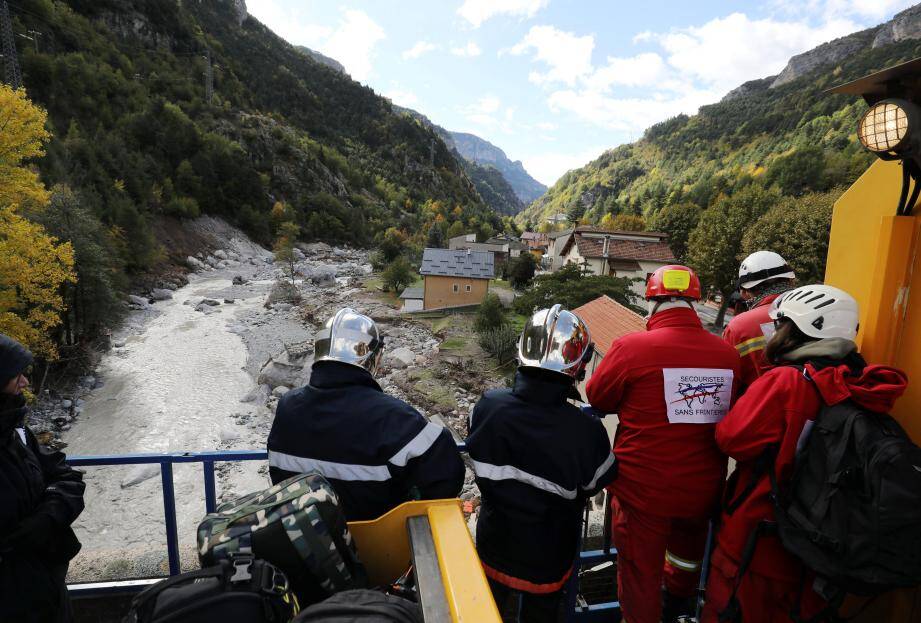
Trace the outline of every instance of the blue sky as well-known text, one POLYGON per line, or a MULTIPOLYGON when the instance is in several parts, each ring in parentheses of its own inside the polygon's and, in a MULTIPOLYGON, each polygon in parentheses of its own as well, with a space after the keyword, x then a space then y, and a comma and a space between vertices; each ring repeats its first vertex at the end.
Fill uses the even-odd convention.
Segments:
POLYGON ((568 170, 585 164, 609 148, 638 138, 647 126, 682 112, 693 114, 700 105, 716 101, 741 82, 778 73, 791 56, 834 38, 884 21, 915 2, 908 0, 768 0, 761 2, 698 0, 645 0, 639 3, 614 0, 246 0, 250 13, 291 43, 308 46, 342 62, 351 76, 401 105, 414 108, 449 130, 473 132, 502 148, 512 160, 521 160, 532 175, 549 186, 568 170))

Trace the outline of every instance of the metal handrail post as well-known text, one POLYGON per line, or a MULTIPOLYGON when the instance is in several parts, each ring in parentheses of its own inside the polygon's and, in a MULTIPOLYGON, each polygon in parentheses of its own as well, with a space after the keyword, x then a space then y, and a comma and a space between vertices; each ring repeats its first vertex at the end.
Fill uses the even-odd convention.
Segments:
POLYGON ((214 472, 215 464, 213 460, 203 460, 204 483, 206 512, 211 513, 215 512, 216 506, 216 497, 215 474, 214 472))
POLYGON ((160 462, 163 497, 164 495, 164 516, 166 532, 169 567, 170 575, 178 575, 180 571, 180 558, 178 544, 178 534, 172 464, 168 459, 160 462))

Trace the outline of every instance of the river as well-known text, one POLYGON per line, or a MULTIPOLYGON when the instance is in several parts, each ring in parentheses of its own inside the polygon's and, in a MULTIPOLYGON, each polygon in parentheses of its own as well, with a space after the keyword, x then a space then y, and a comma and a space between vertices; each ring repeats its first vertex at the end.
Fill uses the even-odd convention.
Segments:
MULTIPOLYGON (((231 288, 230 276, 192 275, 189 284, 175 292, 173 299, 156 303, 146 320, 134 323, 125 335, 125 345, 103 356, 98 372, 105 384, 87 397, 84 412, 65 437, 70 455, 192 451, 222 448, 263 448, 271 416, 266 408, 240 399, 255 387, 253 379, 246 371, 247 347, 234 328, 241 317, 259 308, 264 300, 264 288, 231 288), (203 313, 185 302, 208 297, 221 301, 231 291, 240 296, 232 304, 217 305, 212 313, 203 313)), ((86 509, 74 526, 84 548, 74 567, 99 578, 107 576, 144 575, 164 568, 165 541, 159 467, 153 466, 86 468, 86 509)), ((174 475, 180 543, 185 554, 183 566, 195 565, 190 555, 195 538, 195 528, 205 512, 201 466, 193 464, 176 466, 174 475)), ((242 465, 225 465, 219 470, 218 491, 236 495, 265 487, 268 483, 262 463, 242 465)))

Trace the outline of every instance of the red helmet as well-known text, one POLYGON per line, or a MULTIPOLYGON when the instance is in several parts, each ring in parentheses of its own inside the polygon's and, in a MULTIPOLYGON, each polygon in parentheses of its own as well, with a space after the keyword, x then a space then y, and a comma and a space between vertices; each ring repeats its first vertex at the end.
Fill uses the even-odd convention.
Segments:
POLYGON ((694 271, 685 266, 677 265, 667 265, 656 270, 647 281, 645 298, 648 300, 660 297, 679 297, 694 300, 699 300, 701 296, 701 287, 700 282, 694 271))

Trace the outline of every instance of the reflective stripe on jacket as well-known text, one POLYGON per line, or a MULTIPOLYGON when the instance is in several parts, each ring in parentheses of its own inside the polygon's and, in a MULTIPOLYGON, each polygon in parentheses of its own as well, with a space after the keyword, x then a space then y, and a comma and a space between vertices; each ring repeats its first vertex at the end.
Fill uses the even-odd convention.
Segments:
POLYGON ((771 363, 767 361, 764 350, 767 342, 773 334, 773 322, 769 316, 770 306, 779 295, 768 295, 753 308, 734 317, 725 328, 722 336, 725 341, 736 348, 741 360, 740 388, 743 390, 750 385, 760 376, 773 367, 771 363))
POLYGON ((526 592, 542 593, 558 591, 571 569, 577 548, 582 509, 586 500, 615 478, 617 468, 606 431, 598 418, 584 413, 566 400, 574 390, 572 382, 554 373, 520 369, 513 388, 487 391, 475 407, 470 418, 467 445, 483 500, 477 525, 477 548, 486 573, 493 580, 526 592))
POLYGON ((348 521, 372 519, 411 499, 453 498, 460 492, 464 478, 464 466, 451 433, 442 427, 428 421, 417 411, 403 401, 385 394, 367 371, 354 366, 335 362, 322 362, 314 365, 309 385, 288 392, 279 402, 268 441, 270 474, 274 484, 296 474, 317 471, 329 480, 339 496, 348 521))

